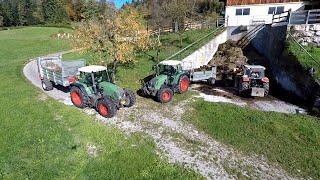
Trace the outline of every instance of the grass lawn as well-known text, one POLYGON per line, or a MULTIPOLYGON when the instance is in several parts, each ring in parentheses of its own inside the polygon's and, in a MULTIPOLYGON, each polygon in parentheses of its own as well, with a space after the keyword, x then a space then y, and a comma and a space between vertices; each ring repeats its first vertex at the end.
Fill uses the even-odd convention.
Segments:
POLYGON ((277 163, 290 173, 306 178, 309 177, 316 179, 320 179, 320 120, 313 117, 300 115, 289 115, 277 113, 256 111, 242 108, 233 105, 229 105, 221 103, 210 103, 202 100, 198 100, 193 105, 192 111, 185 115, 185 119, 188 119, 200 129, 205 131, 216 139, 237 149, 248 154, 253 153, 265 156, 271 162, 277 163))
POLYGON ((69 49, 68 43, 49 38, 51 34, 59 32, 60 28, 42 28, 25 28, 0 32, 0 76, 1 80, 0 87, 0 158, 0 179, 117 179, 183 179, 200 178, 197 174, 177 166, 169 164, 157 156, 153 142, 138 135, 127 136, 112 128, 96 122, 90 117, 80 112, 77 108, 66 106, 50 98, 44 99, 44 93, 31 85, 23 76, 22 69, 29 58, 69 49), (98 156, 94 158, 89 156, 87 151, 90 144, 98 147, 98 156))
POLYGON ((316 62, 304 51, 293 41, 289 41, 288 44, 288 51, 294 55, 302 65, 304 67, 307 69, 312 67, 316 69, 316 77, 319 78, 320 78, 320 48, 316 47, 305 47, 305 48, 312 56, 317 62, 316 62))

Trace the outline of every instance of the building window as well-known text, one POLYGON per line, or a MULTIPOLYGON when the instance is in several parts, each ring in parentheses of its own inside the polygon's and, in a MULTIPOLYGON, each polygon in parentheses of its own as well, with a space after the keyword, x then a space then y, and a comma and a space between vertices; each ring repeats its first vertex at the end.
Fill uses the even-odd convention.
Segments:
POLYGON ((250 8, 244 8, 242 9, 236 9, 236 15, 239 16, 246 15, 250 15, 250 8))
POLYGON ((280 14, 284 12, 284 6, 280 6, 276 7, 269 7, 268 14, 280 14))

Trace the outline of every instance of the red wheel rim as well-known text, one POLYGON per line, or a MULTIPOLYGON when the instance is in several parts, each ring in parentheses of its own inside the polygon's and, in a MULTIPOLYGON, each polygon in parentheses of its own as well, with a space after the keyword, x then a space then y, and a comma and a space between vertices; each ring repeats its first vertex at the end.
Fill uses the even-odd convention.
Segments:
POLYGON ((166 102, 170 101, 171 96, 170 92, 166 91, 164 91, 162 95, 162 98, 164 102, 166 102))
POLYGON ((101 115, 105 117, 108 115, 108 111, 107 107, 103 104, 99 104, 98 108, 101 115))
POLYGON ((189 81, 186 79, 184 79, 181 81, 180 88, 182 92, 186 92, 188 89, 189 85, 189 81))
POLYGON ((72 91, 74 92, 71 92, 71 98, 73 102, 76 106, 80 106, 82 102, 81 97, 76 91, 72 91))

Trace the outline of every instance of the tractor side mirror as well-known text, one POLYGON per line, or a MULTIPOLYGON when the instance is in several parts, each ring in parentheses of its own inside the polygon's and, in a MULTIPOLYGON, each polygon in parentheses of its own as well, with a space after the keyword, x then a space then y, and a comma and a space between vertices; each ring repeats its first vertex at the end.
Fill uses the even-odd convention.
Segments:
POLYGON ((156 69, 156 65, 153 65, 152 68, 153 71, 157 70, 156 69))

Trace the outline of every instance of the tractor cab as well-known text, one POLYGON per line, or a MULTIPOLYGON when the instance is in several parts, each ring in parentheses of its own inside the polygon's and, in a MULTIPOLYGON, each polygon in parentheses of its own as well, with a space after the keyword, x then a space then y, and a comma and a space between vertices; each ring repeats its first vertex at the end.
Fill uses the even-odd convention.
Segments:
POLYGON ((251 79, 261 79, 265 77, 265 72, 266 68, 264 66, 256 65, 245 65, 241 68, 243 68, 244 75, 250 78, 251 79))
POLYGON ((179 73, 183 72, 182 68, 182 64, 181 61, 169 60, 167 61, 163 61, 156 65, 156 75, 163 75, 172 76, 179 73))
POLYGON ((92 86, 94 84, 95 84, 106 81, 107 82, 113 83, 112 74, 113 73, 106 68, 107 67, 101 66, 88 66, 80 68, 79 67, 80 77, 80 82, 85 83, 92 86))

